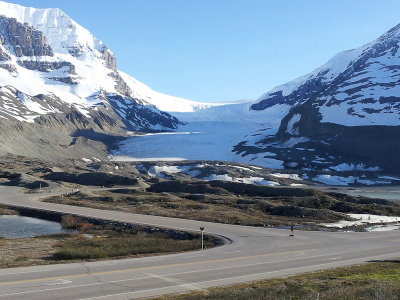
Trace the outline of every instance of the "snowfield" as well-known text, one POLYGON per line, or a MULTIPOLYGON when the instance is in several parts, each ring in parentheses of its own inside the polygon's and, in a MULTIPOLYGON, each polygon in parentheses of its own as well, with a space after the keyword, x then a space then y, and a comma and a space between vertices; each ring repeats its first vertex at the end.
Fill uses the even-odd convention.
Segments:
POLYGON ((326 227, 340 228, 344 228, 354 226, 366 225, 366 229, 369 231, 379 231, 396 230, 400 230, 400 217, 386 216, 367 214, 347 214, 347 215, 352 218, 356 220, 352 221, 345 221, 345 220, 334 223, 328 223, 320 224, 326 227))
POLYGON ((281 120, 286 114, 290 107, 286 105, 276 106, 270 110, 264 111, 258 111, 250 110, 251 103, 240 103, 204 108, 190 112, 170 112, 178 119, 187 123, 178 127, 177 132, 149 134, 132 137, 121 143, 120 148, 112 153, 111 159, 117 161, 127 160, 134 161, 169 161, 174 159, 181 160, 213 160, 239 162, 277 169, 283 169, 283 162, 273 158, 274 153, 268 153, 252 154, 244 157, 233 152, 233 147, 245 139, 248 145, 252 145, 258 142, 266 135, 274 135, 278 129, 281 120))
POLYGON ((283 162, 272 158, 264 158, 264 154, 260 156, 256 155, 243 156, 237 155, 232 151, 234 146, 241 142, 244 136, 248 136, 251 129, 256 130, 256 128, 250 124, 222 122, 195 122, 180 127, 177 132, 166 134, 150 134, 141 136, 131 137, 121 143, 119 149, 113 152, 111 156, 111 160, 118 161, 128 160, 133 161, 168 161, 176 159, 179 160, 211 160, 228 161, 246 163, 277 169, 283 169, 283 162))
POLYGON ((373 185, 380 184, 389 184, 392 182, 388 181, 380 180, 376 180, 360 179, 360 177, 351 176, 345 177, 332 175, 328 175, 322 174, 323 175, 319 175, 312 179, 314 181, 328 185, 343 186, 347 186, 353 184, 373 185))
POLYGON ((362 171, 371 171, 371 172, 375 171, 379 171, 380 169, 378 166, 374 167, 367 167, 363 164, 360 164, 356 165, 352 164, 342 163, 342 164, 335 166, 328 167, 331 169, 337 171, 355 171, 353 170, 362 171))
POLYGON ((289 179, 296 180, 300 181, 303 180, 298 174, 285 174, 277 173, 273 173, 270 175, 276 177, 281 178, 285 178, 289 179))
POLYGON ((203 180, 210 181, 217 180, 235 182, 249 184, 261 185, 266 186, 279 186, 280 184, 276 182, 272 181, 265 180, 264 178, 260 177, 252 177, 244 178, 236 177, 232 177, 227 174, 221 175, 211 174, 210 176, 203 178, 203 180))

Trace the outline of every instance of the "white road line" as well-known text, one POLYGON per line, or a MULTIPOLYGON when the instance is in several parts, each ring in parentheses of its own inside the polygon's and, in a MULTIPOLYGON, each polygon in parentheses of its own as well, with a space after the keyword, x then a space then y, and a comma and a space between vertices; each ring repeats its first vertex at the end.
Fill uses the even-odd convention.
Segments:
POLYGON ((186 283, 185 281, 172 278, 168 277, 164 275, 160 275, 148 273, 146 274, 151 276, 151 278, 157 278, 162 281, 165 281, 171 283, 180 285, 182 284, 187 285, 187 289, 188 291, 201 288, 197 283, 186 283))
POLYGON ((47 286, 56 285, 64 285, 72 283, 72 281, 63 279, 58 279, 53 283, 44 284, 47 286))
MULTIPOLYGON (((291 268, 280 270, 260 273, 247 275, 237 276, 232 277, 206 281, 198 282, 195 283, 197 285, 214 282, 250 277, 258 276, 263 275, 268 275, 276 273, 280 273, 295 270, 319 266, 324 266, 333 264, 338 262, 329 262, 331 263, 318 264, 300 267, 295 268, 291 268)), ((131 295, 139 293, 142 293, 150 291, 159 291, 176 287, 186 287, 194 283, 185 283, 187 284, 182 284, 178 285, 165 287, 161 288, 149 289, 132 292, 113 294, 88 298, 82 298, 81 300, 99 299, 103 298, 119 296, 126 295, 131 295)), ((360 258, 348 260, 340 261, 341 263, 346 262, 357 261, 361 260, 368 259, 368 260, 388 255, 379 255, 365 258, 360 258)), ((391 255, 400 255, 400 253, 391 253, 391 255)))
POLYGON ((0 297, 14 296, 27 294, 39 292, 53 291, 58 290, 70 288, 85 287, 87 286, 100 285, 104 283, 99 282, 98 283, 86 284, 71 286, 65 287, 51 288, 47 289, 35 290, 30 291, 20 292, 5 294, 1 294, 0 297))
POLYGON ((223 252, 226 254, 236 253, 243 252, 242 250, 239 250, 235 251, 223 252))
MULTIPOLYGON (((44 270, 32 271, 26 272, 28 271, 16 272, 4 273, 0 274, 0 276, 6 276, 23 274, 32 273, 43 273, 48 272, 59 271, 60 270, 53 269, 51 270, 44 270)), ((122 260, 113 260, 104 263, 98 264, 97 263, 94 265, 89 267, 98 267, 109 266, 126 265, 126 262, 122 260)), ((136 262, 139 263, 143 263, 155 261, 161 261, 169 259, 170 258, 165 258, 153 259, 143 260, 143 258, 139 257, 135 257, 128 260, 142 259, 141 260, 136 262)), ((57 265, 46 265, 50 267, 57 265)), ((85 264, 83 264, 84 266, 88 266, 85 264)), ((191 257, 195 257, 197 256, 193 256, 191 257)), ((3 271, 5 271, 4 268, 3 271)), ((82 264, 81 264, 78 265, 82 265, 82 264)))
MULTIPOLYGON (((260 265, 276 263, 291 261, 302 259, 307 259, 320 257, 338 254, 340 253, 330 253, 332 254, 327 254, 315 256, 297 258, 293 259, 289 259, 276 261, 247 264, 231 266, 223 267, 216 268, 202 269, 191 271, 179 272, 164 274, 157 275, 158 277, 169 276, 179 275, 186 274, 213 271, 228 269, 260 265)), ((55 290, 66 289, 78 287, 90 286, 110 283, 108 284, 132 281, 152 278, 157 276, 145 276, 147 277, 142 277, 126 279, 117 280, 99 283, 92 283, 80 285, 60 287, 51 289, 39 290, 34 290, 30 291, 13 293, 9 294, 0 294, 0 297, 27 294, 36 292, 49 291, 55 290)))
MULTIPOLYGON (((185 274, 196 273, 214 271, 229 269, 245 267, 253 266, 270 264, 283 262, 294 261, 302 259, 306 259, 315 258, 332 255, 339 253, 332 253, 330 254, 320 255, 307 257, 303 257, 299 258, 282 260, 277 261, 265 262, 238 265, 223 267, 216 268, 202 269, 191 271, 180 272, 174 273, 156 275, 159 277, 168 276, 180 275, 185 274)), ((117 280, 113 281, 109 281, 109 283, 116 283, 129 281, 136 280, 152 278, 153 277, 139 277, 141 278, 127 279, 117 280)))
POLYGON ((167 258, 163 258, 161 259, 152 259, 141 261, 141 263, 151 262, 156 261, 161 261, 169 259, 167 258))

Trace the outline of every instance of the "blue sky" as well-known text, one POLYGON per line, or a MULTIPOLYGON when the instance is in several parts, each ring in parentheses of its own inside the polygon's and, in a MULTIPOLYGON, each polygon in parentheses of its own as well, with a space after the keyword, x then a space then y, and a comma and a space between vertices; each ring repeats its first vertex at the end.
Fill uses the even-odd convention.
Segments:
POLYGON ((284 83, 309 72, 323 64, 338 52, 360 46, 376 38, 400 22, 400 0, 274 0, 113 0, 11 0, 7 2, 42 8, 58 7, 104 42, 116 55, 119 68, 158 91, 199 101, 226 101, 246 99, 255 99, 275 86, 284 83))

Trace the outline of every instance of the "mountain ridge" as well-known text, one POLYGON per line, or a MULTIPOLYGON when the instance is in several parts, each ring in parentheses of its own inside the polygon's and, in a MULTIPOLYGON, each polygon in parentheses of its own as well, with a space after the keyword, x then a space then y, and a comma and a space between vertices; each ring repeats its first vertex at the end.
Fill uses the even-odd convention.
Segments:
POLYGON ((110 141, 116 141, 133 131, 143 131, 147 132, 175 130, 180 121, 173 116, 159 109, 142 98, 136 97, 117 69, 116 59, 111 51, 88 31, 75 22, 59 9, 33 9, 0 1, 0 119, 3 130, 0 154, 13 154, 40 157, 46 156, 56 158, 57 154, 61 157, 73 157, 78 153, 82 154, 84 149, 90 153, 106 159, 110 141), (75 149, 69 152, 64 149, 75 149))
POLYGON ((398 171, 400 163, 391 164, 390 159, 400 160, 396 155, 388 158, 390 151, 400 154, 400 23, 373 41, 360 47, 338 53, 324 65, 305 75, 271 90, 255 101, 240 103, 202 103, 159 93, 117 68, 117 57, 101 41, 58 9, 40 9, 28 8, 0 1, 0 123, 11 136, 2 136, 4 142, 0 149, 0 153, 23 153, 27 155, 39 155, 39 150, 21 149, 25 141, 34 148, 37 140, 40 152, 46 153, 46 147, 39 146, 40 143, 66 149, 82 142, 90 153, 96 154, 91 147, 101 139, 110 140, 122 138, 138 132, 178 131, 181 135, 196 134, 190 141, 198 154, 203 152, 196 148, 215 143, 206 139, 219 139, 218 160, 235 160, 268 166, 319 172, 330 172, 338 165, 363 165, 367 169, 398 171), (47 138, 38 133, 48 132, 52 129, 62 135, 62 139, 55 143, 56 137, 47 138), (368 147, 368 138, 387 148, 384 152, 375 147, 368 147), (17 132, 23 137, 16 139, 11 135, 17 132))
POLYGON ((272 153, 276 159, 283 161, 286 168, 331 172, 339 165, 363 165, 367 168, 399 174, 400 164, 400 86, 400 23, 373 41, 357 48, 339 53, 325 64, 310 73, 283 85, 277 87, 260 97, 258 101, 251 106, 252 110, 267 111, 275 107, 287 105, 287 114, 281 121, 276 133, 262 136, 257 140, 245 140, 234 147, 238 155, 254 155, 261 156, 265 153, 272 153))
MULTIPOLYGON (((334 119, 322 110, 323 119, 327 122, 337 123, 350 126, 386 122, 378 125, 387 125, 387 118, 373 119, 373 109, 376 109, 377 102, 370 99, 370 103, 364 103, 366 107, 370 106, 370 113, 357 111, 357 109, 354 105, 356 101, 371 98, 377 100, 376 98, 385 94, 382 90, 376 91, 375 95, 371 92, 368 98, 363 95, 359 95, 355 92, 364 92, 359 89, 351 90, 351 84, 356 85, 359 83, 371 83, 379 87, 379 84, 393 84, 393 96, 400 95, 399 85, 396 85, 400 77, 396 66, 389 59, 393 59, 399 64, 400 23, 379 37, 375 40, 360 47, 342 52, 336 55, 324 65, 307 74, 285 84, 276 87, 269 92, 262 95, 257 102, 252 105, 251 109, 258 110, 263 110, 269 107, 279 104, 288 104, 292 106, 298 105, 303 103, 311 97, 319 97, 318 102, 326 101, 332 111, 332 107, 339 109, 351 109, 355 110, 351 122, 345 123, 334 119), (343 99, 352 97, 353 102, 347 107, 335 107, 337 101, 344 103, 343 99), (369 79, 363 74, 357 74, 357 70, 362 70, 370 74, 369 79), (388 64, 388 70, 379 69, 379 65, 383 65, 388 64), (359 82, 351 81, 352 78, 358 77, 359 82), (382 58, 381 61, 374 61, 373 58, 382 58), (388 80, 391 74, 392 80, 388 80), (362 117, 357 118, 357 114, 362 117), (390 50, 390 53, 384 53, 390 50), (329 99, 328 96, 334 96, 329 99)), ((395 117, 394 123, 398 125, 398 117, 395 117)), ((367 88, 370 86, 358 84, 362 87, 367 88)), ((396 115, 400 112, 397 110, 392 112, 396 115)), ((388 106, 382 106, 381 110, 388 106)), ((325 105, 319 104, 320 108, 325 105)))

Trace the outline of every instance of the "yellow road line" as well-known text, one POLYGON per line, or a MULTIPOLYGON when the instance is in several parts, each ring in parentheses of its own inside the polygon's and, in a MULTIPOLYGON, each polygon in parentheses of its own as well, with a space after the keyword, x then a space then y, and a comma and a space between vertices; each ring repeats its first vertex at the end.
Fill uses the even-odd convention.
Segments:
POLYGON ((170 264, 158 266, 140 267, 117 270, 80 274, 70 275, 50 277, 32 279, 15 281, 5 282, 0 282, 0 285, 9 285, 22 283, 43 281, 63 279, 67 279, 83 277, 87 277, 95 275, 100 275, 117 273, 121 273, 135 271, 148 270, 165 268, 181 266, 188 265, 194 265, 208 263, 216 262, 233 261, 244 259, 275 255, 292 254, 302 252, 310 252, 316 249, 306 249, 302 250, 297 250, 271 253, 254 255, 229 258, 214 259, 210 260, 184 263, 170 264))

